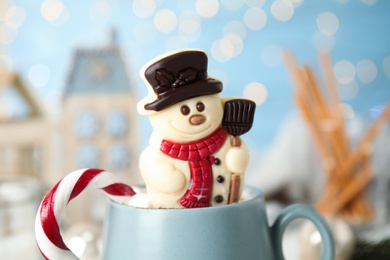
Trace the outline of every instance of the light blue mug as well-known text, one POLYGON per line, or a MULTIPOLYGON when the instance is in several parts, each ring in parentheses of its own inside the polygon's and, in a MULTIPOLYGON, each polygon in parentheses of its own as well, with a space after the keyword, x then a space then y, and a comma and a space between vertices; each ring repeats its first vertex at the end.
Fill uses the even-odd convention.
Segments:
POLYGON ((283 259, 282 240, 285 229, 292 220, 299 218, 306 218, 313 222, 321 235, 322 241, 322 260, 334 260, 334 244, 332 235, 328 226, 319 213, 310 207, 302 204, 295 204, 284 209, 270 228, 265 211, 264 198, 259 190, 247 186, 245 192, 252 195, 248 200, 238 203, 217 207, 190 209, 152 209, 129 207, 109 200, 108 209, 105 219, 103 238, 103 251, 102 259, 155 260, 179 260, 183 259, 190 260, 208 259, 215 260, 254 260, 258 259, 271 260, 283 259))

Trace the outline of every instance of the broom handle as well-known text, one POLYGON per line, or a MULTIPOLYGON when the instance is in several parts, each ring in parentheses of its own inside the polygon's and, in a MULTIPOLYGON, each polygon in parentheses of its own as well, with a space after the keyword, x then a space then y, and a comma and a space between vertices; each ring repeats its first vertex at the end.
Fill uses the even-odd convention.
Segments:
MULTIPOLYGON (((232 172, 230 183, 230 193, 229 195, 228 204, 230 204, 238 202, 240 198, 239 197, 239 193, 241 184, 241 180, 240 175, 233 173, 232 172)), ((230 140, 232 146, 235 147, 240 147, 241 145, 241 139, 237 136, 232 136, 230 140)))

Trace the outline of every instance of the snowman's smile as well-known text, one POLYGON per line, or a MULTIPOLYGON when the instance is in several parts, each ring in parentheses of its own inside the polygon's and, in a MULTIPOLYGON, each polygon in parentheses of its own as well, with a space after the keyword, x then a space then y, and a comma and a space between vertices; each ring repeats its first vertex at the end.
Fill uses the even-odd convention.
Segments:
POLYGON ((200 133, 206 132, 213 126, 209 124, 204 124, 195 126, 191 126, 191 129, 194 129, 194 131, 190 131, 188 127, 184 127, 188 129, 181 129, 184 128, 180 126, 175 123, 175 121, 169 121, 170 124, 175 131, 182 134, 187 135, 202 134, 200 133))

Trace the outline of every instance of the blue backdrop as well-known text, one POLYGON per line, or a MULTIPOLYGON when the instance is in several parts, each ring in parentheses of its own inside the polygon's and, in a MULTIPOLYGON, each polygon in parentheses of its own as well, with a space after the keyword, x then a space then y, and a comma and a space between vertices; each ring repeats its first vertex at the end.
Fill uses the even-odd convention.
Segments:
MULTIPOLYGON (((118 43, 124 51, 130 77, 139 99, 146 95, 146 88, 137 73, 145 62, 166 51, 179 48, 201 48, 209 53, 209 74, 224 81, 224 96, 253 96, 259 104, 253 129, 247 136, 257 148, 263 149, 272 144, 276 132, 285 118, 295 110, 292 86, 281 56, 282 50, 287 49, 293 52, 298 61, 316 66, 318 50, 325 49, 330 52, 343 103, 350 109, 349 117, 360 115, 366 117, 373 116, 390 98, 390 39, 388 29, 390 25, 390 1, 384 0, 225 0, 180 0, 176 1, 152 0, 116 1, 100 0, 66 1, 54 0, 38 1, 20 0, 3 0, 5 6, 1 23, 3 53, 0 57, 0 64, 4 67, 19 71, 54 116, 60 116, 59 101, 65 85, 74 50, 78 48, 96 48, 110 43, 110 30, 115 29, 118 43)), ((144 146, 151 130, 146 118, 140 118, 141 136, 140 146, 144 146)))

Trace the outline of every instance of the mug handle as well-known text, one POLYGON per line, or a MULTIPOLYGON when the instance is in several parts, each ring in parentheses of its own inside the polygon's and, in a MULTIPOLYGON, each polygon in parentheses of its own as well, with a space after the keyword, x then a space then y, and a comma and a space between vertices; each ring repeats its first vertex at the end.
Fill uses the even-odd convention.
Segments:
POLYGON ((334 239, 329 227, 326 222, 323 218, 316 210, 309 206, 302 204, 293 204, 283 209, 271 227, 271 231, 272 243, 274 246, 276 259, 284 259, 283 252, 282 243, 283 235, 289 223, 293 220, 299 218, 305 218, 309 220, 314 223, 319 232, 321 236, 322 246, 322 251, 321 260, 333 260, 335 252, 334 251, 334 239))

